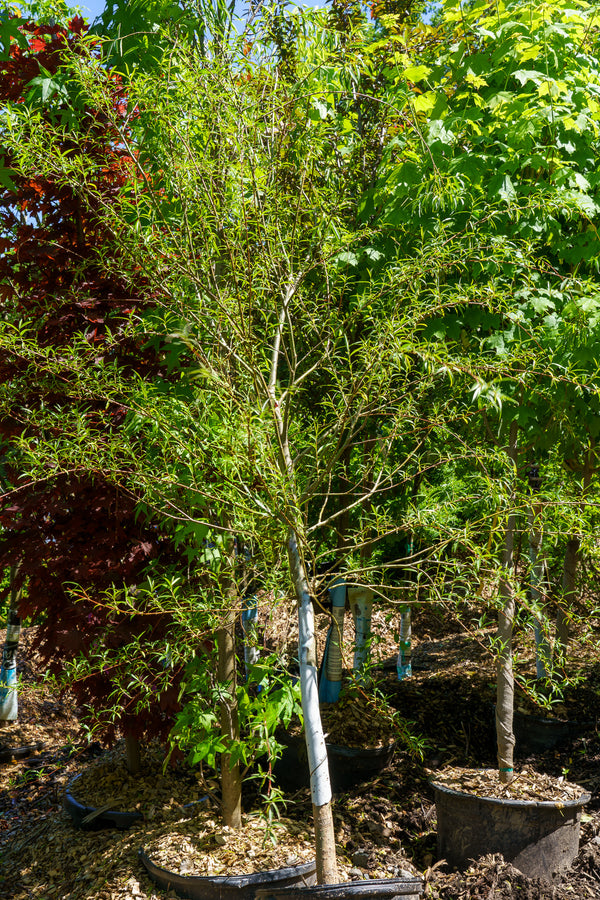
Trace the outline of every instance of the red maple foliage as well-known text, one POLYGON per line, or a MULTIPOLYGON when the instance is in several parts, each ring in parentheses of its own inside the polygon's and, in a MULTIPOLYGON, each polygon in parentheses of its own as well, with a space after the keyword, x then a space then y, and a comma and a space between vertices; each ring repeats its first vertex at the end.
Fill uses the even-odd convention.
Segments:
MULTIPOLYGON (((0 383, 19 386, 10 408, 0 412, 0 441, 3 445, 0 490, 0 571, 18 563, 18 580, 26 585, 20 613, 39 622, 38 646, 52 671, 79 653, 89 653, 102 642, 114 649, 138 637, 147 642, 165 641, 173 624, 169 616, 139 611, 132 617, 93 602, 107 587, 138 583, 150 559, 175 562, 174 545, 149 517, 138 515, 135 497, 124 493, 101 472, 76 471, 23 482, 18 469, 18 453, 10 448, 15 437, 36 434, 36 410, 40 404, 58 409, 77 402, 41 369, 35 371, 16 351, 0 359, 0 383), (64 586, 76 582, 91 600, 74 602, 64 586)), ((84 203, 69 189, 43 177, 26 178, 12 172, 16 192, 0 188, 0 312, 6 320, 26 322, 43 348, 59 348, 69 343, 75 335, 82 335, 95 347, 95 359, 110 353, 110 358, 149 378, 163 371, 159 353, 136 343, 123 326, 132 312, 150 307, 155 300, 142 278, 133 293, 129 282, 107 275, 96 250, 118 256, 118 249, 94 212, 94 200, 84 203)), ((56 74, 66 48, 74 52, 85 29, 83 19, 75 17, 67 28, 25 22, 19 25, 28 42, 27 48, 13 44, 8 59, 0 62, 0 100, 23 103, 32 80, 44 72, 56 74)), ((136 734, 166 734, 177 707, 179 671, 173 671, 170 685, 148 711, 136 712, 140 697, 133 689, 117 724, 136 734)), ((102 155, 102 194, 106 201, 132 174, 98 114, 92 152, 102 155)), ((97 672, 72 686, 81 702, 92 706, 109 736, 116 724, 102 714, 117 673, 110 669, 97 672)), ((126 415, 122 406, 99 404, 90 406, 97 429, 118 428, 126 415)), ((164 684, 164 669, 146 672, 146 679, 164 684)), ((120 85, 115 83, 115 103, 126 109, 120 85)), ((0 148, 5 166, 11 167, 11 154, 0 148)))

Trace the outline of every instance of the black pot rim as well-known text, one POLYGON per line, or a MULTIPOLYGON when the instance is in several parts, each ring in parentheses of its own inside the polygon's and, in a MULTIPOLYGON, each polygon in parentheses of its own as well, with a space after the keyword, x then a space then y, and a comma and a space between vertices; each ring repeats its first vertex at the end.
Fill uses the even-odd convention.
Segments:
POLYGON ((326 747, 328 752, 332 752, 339 756, 344 756, 350 758, 378 758, 387 755, 395 750, 398 743, 397 739, 390 742, 379 747, 353 747, 346 745, 333 744, 326 741, 326 747))
MULTIPOLYGON (((534 721, 543 725, 549 725, 556 726, 560 725, 578 729, 584 729, 596 727, 596 722, 592 720, 569 719, 537 715, 535 712, 523 711, 515 706, 512 717, 534 721)), ((489 706, 495 716, 496 704, 490 701, 489 706)))
POLYGON ((20 747, 10 747, 3 744, 0 748, 0 763, 8 763, 14 760, 27 758, 44 749, 45 745, 43 741, 39 741, 20 747))
POLYGON ((541 724, 551 726, 567 726, 573 728, 590 728, 595 726, 595 722, 588 720, 577 720, 554 717, 540 716, 535 713, 525 712, 515 709, 512 716, 541 724))
POLYGON ((105 810, 88 823, 83 823, 83 819, 95 812, 97 808, 82 804, 72 795, 71 790, 76 781, 82 776, 80 772, 69 782, 65 791, 64 802, 64 808, 69 814, 75 826, 84 830, 100 830, 106 828, 126 829, 143 818, 142 814, 135 810, 130 811, 110 810, 105 810))
POLYGON ((486 797, 471 793, 450 788, 445 785, 439 784, 432 779, 430 782, 435 791, 452 796, 464 797, 469 799, 487 803, 491 805, 499 805, 512 808, 526 808, 535 809, 539 808, 548 809, 575 809, 583 806, 591 800, 591 794, 584 792, 577 800, 555 801, 518 800, 513 798, 506 798, 486 797))
POLYGON ((292 866, 262 871, 245 875, 230 876, 222 875, 207 876, 191 875, 182 875, 173 872, 153 862, 146 852, 143 846, 139 846, 138 857, 149 874, 156 876, 163 882, 167 881, 174 887, 183 887, 207 885, 211 884, 239 888, 249 887, 253 885, 259 885, 267 879, 275 882, 276 878, 284 879, 309 874, 316 869, 316 861, 312 860, 292 866))
POLYGON ((392 896, 401 896, 398 889, 405 886, 409 888, 408 893, 420 892, 423 888, 423 880, 417 876, 407 876, 387 879, 371 879, 342 882, 333 884, 323 884, 306 887, 299 886, 279 888, 275 887, 271 890, 263 891, 259 894, 277 893, 277 892, 301 895, 307 894, 326 897, 328 893, 339 893, 341 887, 350 895, 368 892, 377 892, 381 897, 392 896))
MULTIPOLYGON (((377 747, 364 746, 356 747, 329 742, 326 738, 325 743, 327 751, 337 755, 352 758, 359 756, 366 758, 370 757, 377 758, 395 750, 398 745, 398 739, 393 739, 384 745, 377 747)), ((304 732, 292 735, 287 732, 279 738, 284 746, 292 746, 295 744, 304 744, 305 740, 304 732)))

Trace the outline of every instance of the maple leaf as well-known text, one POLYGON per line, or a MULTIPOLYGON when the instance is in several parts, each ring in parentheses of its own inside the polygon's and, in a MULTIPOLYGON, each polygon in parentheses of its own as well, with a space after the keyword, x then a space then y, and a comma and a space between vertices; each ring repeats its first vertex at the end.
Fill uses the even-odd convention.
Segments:
POLYGON ((68 23, 68 27, 70 31, 77 35, 81 35, 82 31, 87 30, 87 27, 85 21, 81 16, 77 15, 72 19, 68 23))
POLYGON ((47 46, 45 41, 38 37, 34 37, 29 43, 30 49, 36 52, 47 50, 46 49, 47 46))

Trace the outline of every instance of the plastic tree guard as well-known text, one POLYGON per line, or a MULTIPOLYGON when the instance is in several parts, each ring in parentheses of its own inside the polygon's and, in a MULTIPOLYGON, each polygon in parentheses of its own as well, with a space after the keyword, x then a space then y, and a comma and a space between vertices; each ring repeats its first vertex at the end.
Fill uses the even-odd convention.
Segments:
POLYGON ((338 701, 341 688, 342 674, 342 644, 345 614, 346 594, 346 585, 343 578, 337 578, 329 589, 332 606, 332 621, 328 631, 323 659, 322 673, 319 685, 319 702, 334 703, 338 701))

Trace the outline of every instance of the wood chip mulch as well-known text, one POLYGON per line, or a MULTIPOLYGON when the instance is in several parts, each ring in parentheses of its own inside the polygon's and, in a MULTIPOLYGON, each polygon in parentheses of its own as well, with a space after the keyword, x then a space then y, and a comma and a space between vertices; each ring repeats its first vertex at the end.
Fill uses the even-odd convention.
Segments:
POLYGON ((545 773, 537 772, 529 765, 515 772, 513 779, 507 784, 501 783, 497 769, 479 769, 455 767, 447 767, 443 771, 432 773, 434 782, 453 790, 486 798, 519 800, 524 801, 547 801, 561 803, 577 800, 586 793, 583 788, 569 782, 562 776, 555 778, 545 773))

